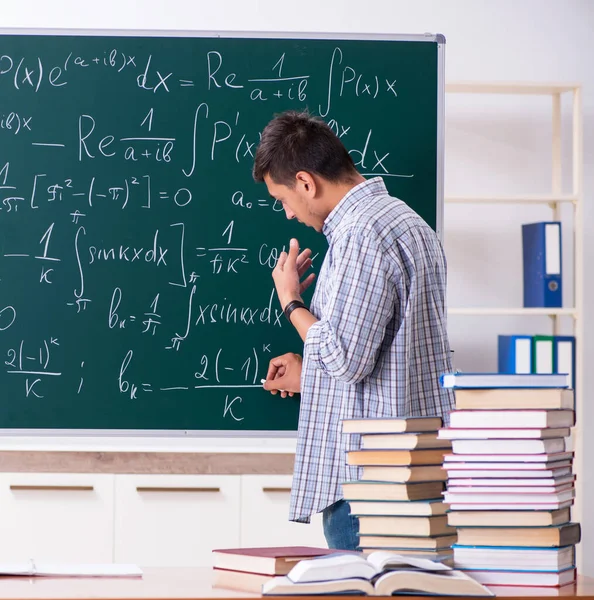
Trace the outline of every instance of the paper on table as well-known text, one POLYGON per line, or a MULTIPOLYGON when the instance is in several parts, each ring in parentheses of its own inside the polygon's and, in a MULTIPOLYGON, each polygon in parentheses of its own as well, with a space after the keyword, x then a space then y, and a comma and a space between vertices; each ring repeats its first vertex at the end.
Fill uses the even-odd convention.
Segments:
POLYGON ((18 562, 0 563, 0 575, 21 576, 92 577, 117 577, 142 576, 142 571, 137 565, 131 564, 118 564, 114 563, 94 564, 58 563, 39 563, 32 560, 26 562, 18 562))

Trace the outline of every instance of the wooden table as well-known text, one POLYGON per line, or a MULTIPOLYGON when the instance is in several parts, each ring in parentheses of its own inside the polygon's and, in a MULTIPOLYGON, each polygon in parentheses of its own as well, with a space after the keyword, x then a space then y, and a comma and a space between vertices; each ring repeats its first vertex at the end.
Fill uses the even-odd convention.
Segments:
MULTIPOLYGON (((212 570, 208 568, 145 568, 143 578, 70 578, 26 577, 0 577, 0 600, 70 600, 74 599, 89 600, 109 600, 118 599, 129 600, 166 599, 170 600, 238 598, 254 598, 256 595, 212 587, 212 570)), ((508 598, 535 598, 553 596, 578 596, 584 600, 594 600, 594 578, 580 577, 577 584, 565 586, 561 588, 497 587, 492 588, 496 594, 508 598)), ((332 596, 332 600, 352 600, 353 596, 332 596)), ((415 596, 405 596, 406 600, 413 600, 415 596)), ((427 600, 426 596, 418 599, 427 600)))

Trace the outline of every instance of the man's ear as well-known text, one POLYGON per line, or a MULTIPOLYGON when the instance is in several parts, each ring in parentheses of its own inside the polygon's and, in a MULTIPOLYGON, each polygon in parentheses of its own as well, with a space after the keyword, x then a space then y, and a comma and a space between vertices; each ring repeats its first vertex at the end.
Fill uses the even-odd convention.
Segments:
POLYGON ((299 171, 296 175, 296 180, 299 187, 309 196, 313 197, 316 193, 316 183, 315 179, 312 174, 311 174, 306 171, 299 171))

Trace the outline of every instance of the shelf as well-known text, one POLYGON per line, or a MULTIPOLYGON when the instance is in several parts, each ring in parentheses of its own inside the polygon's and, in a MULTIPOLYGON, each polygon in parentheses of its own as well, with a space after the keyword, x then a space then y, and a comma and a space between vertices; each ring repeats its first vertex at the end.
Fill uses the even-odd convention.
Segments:
MULTIPOLYGON (((570 220, 564 205, 571 211, 573 273, 572 284, 572 306, 568 308, 480 307, 457 306, 448 309, 448 316, 472 316, 484 318, 489 316, 516 317, 515 322, 522 330, 530 316, 540 316, 542 321, 543 316, 549 317, 546 323, 540 323, 541 333, 562 334, 569 324, 575 337, 575 374, 577 390, 588 390, 584 383, 584 267, 586 260, 584 254, 584 163, 583 152, 584 138, 583 95, 582 86, 579 82, 473 81, 452 81, 445 84, 445 94, 474 94, 473 98, 458 98, 465 103, 480 107, 485 101, 478 94, 492 95, 487 104, 490 109, 499 103, 497 99, 504 101, 515 95, 525 97, 518 98, 516 116, 521 116, 536 100, 538 109, 549 104, 551 119, 551 174, 549 191, 544 193, 517 194, 511 189, 508 195, 476 190, 475 196, 446 194, 446 204, 477 204, 480 208, 473 217, 478 217, 481 208, 484 212, 487 206, 504 205, 503 210, 514 214, 513 205, 524 206, 532 204, 545 207, 552 212, 552 221, 570 220), (564 150, 562 134, 571 136, 571 158, 567 170, 563 164, 564 150), (571 109, 571 128, 565 126, 564 108, 571 109), (572 183, 564 188, 566 179, 572 183)), ((588 503, 584 501, 583 475, 587 462, 584 451, 584 439, 587 428, 582 425, 582 416, 588 397, 587 393, 577 393, 575 399, 577 416, 574 447, 575 453, 574 463, 577 476, 575 505, 572 509, 573 520, 581 521, 588 503)), ((583 561, 583 550, 578 546, 576 550, 576 563, 581 570, 583 561)), ((513 114, 513 107, 505 101, 506 115, 513 114)), ((491 214, 487 211, 482 221, 487 224, 491 214)), ((489 301, 496 303, 498 298, 492 297, 489 301)), ((513 124, 514 120, 510 116, 508 123, 513 124)), ((446 96, 446 103, 454 101, 446 96)))
POLYGON ((533 83, 493 82, 454 82, 450 83, 446 83, 445 88, 446 93, 451 93, 516 94, 550 95, 573 91, 581 86, 577 84, 533 83))
POLYGON ((506 204, 541 204, 564 203, 576 203, 579 197, 570 194, 566 195, 542 194, 532 194, 530 195, 496 196, 445 196, 445 203, 472 203, 481 204, 491 203, 495 204, 499 203, 506 204))
POLYGON ((545 316, 570 316, 576 318, 577 312, 575 308, 525 308, 521 307, 513 308, 471 307, 453 307, 448 309, 448 315, 463 315, 486 316, 506 315, 545 316))

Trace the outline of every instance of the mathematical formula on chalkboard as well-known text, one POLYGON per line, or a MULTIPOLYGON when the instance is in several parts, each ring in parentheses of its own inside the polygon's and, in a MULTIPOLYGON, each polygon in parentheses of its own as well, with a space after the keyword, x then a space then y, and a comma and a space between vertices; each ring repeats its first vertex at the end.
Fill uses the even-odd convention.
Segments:
POLYGON ((301 346, 283 317, 269 274, 292 235, 314 251, 314 271, 321 265, 325 248, 324 237, 286 220, 282 206, 250 178, 261 130, 274 114, 290 108, 307 110, 324 118, 348 148, 358 169, 368 177, 377 176, 418 198, 427 195, 428 215, 435 214, 435 154, 419 147, 419 135, 435 147, 435 82, 429 77, 427 96, 417 89, 424 80, 407 47, 402 58, 386 42, 307 40, 42 36, 0 36, 0 350, 2 357, 0 383, 12 406, 0 412, 0 426, 169 429, 295 429, 298 407, 284 408, 260 389, 270 358, 301 346), (407 130, 420 127, 413 138, 407 130))

